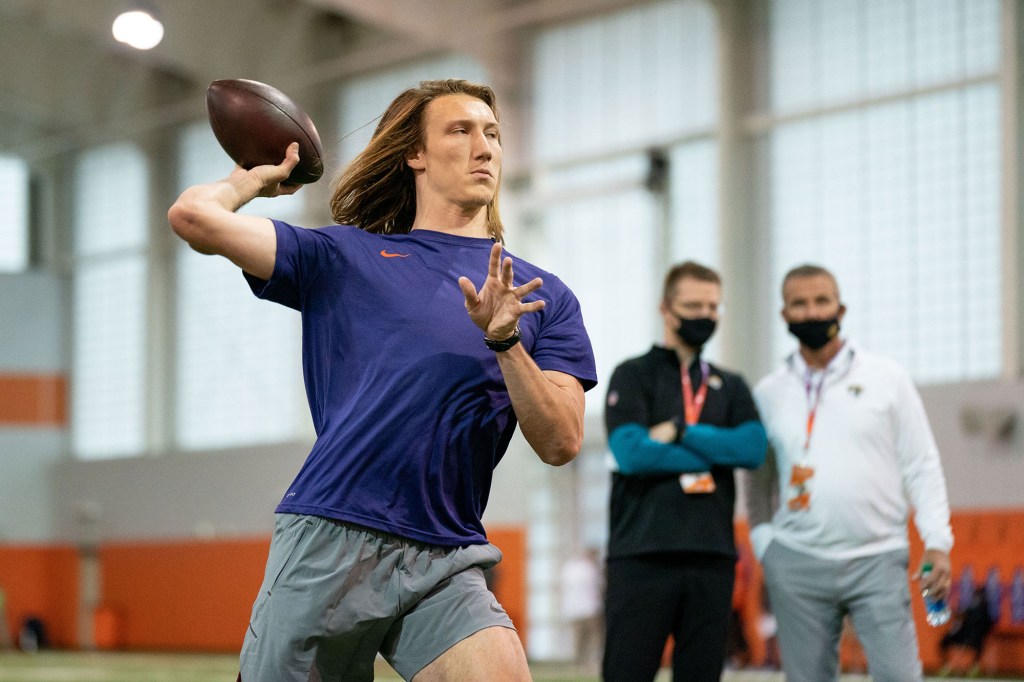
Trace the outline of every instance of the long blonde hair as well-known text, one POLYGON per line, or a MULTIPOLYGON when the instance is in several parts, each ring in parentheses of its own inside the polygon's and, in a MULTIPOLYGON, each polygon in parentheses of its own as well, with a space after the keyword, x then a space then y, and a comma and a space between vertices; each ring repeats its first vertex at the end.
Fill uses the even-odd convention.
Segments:
MULTIPOLYGON (((413 173, 406 160, 424 147, 425 137, 423 129, 423 113, 430 102, 442 96, 464 94, 482 100, 498 118, 495 93, 487 86, 457 79, 423 81, 416 87, 407 89, 395 98, 384 113, 368 145, 334 180, 330 204, 333 219, 340 224, 351 224, 371 233, 409 233, 416 213, 416 197, 413 173)), ((498 187, 486 208, 487 227, 493 239, 503 243, 503 229, 498 210, 498 187)))

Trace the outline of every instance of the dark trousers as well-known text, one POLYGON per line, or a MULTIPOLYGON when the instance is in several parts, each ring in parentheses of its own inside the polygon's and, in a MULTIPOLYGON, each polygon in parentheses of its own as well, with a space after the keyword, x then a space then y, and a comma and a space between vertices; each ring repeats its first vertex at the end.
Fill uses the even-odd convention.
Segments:
POLYGON ((688 553, 609 559, 607 569, 606 619, 606 643, 603 664, 603 681, 608 682, 640 682, 653 680, 657 673, 668 636, 674 637, 673 682, 711 682, 720 680, 723 671, 735 573, 735 560, 724 556, 688 553))

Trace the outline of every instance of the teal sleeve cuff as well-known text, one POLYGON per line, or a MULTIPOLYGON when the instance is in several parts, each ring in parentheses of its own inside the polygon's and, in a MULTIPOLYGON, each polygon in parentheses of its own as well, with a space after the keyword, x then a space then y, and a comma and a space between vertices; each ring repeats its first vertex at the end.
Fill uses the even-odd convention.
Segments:
POLYGON ((750 469, 756 469, 764 463, 767 450, 767 437, 764 427, 759 421, 751 420, 734 427, 722 427, 698 423, 687 427, 682 440, 682 445, 697 453, 713 464, 750 469))
POLYGON ((710 465, 702 456, 685 445, 661 443, 650 438, 646 427, 636 423, 629 423, 616 428, 609 437, 609 445, 621 473, 628 475, 681 473, 707 471, 710 465))

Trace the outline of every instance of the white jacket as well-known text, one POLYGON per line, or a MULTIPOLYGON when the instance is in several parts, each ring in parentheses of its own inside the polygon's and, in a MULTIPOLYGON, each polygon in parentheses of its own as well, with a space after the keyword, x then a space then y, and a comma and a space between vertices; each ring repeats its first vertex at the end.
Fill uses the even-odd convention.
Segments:
POLYGON ((821 374, 810 375, 800 353, 795 351, 782 366, 759 382, 753 393, 775 457, 778 474, 779 505, 770 523, 757 524, 751 534, 755 552, 760 559, 773 538, 791 548, 820 558, 841 559, 872 555, 907 547, 907 522, 911 504, 915 512, 915 524, 927 548, 949 552, 953 544, 946 487, 939 454, 919 395, 908 373, 896 363, 864 351, 848 341, 826 369, 809 446, 805 454, 809 405, 807 382, 816 387, 821 374), (792 465, 804 463, 814 468, 809 509, 793 511, 785 504, 791 495, 789 483, 792 465))

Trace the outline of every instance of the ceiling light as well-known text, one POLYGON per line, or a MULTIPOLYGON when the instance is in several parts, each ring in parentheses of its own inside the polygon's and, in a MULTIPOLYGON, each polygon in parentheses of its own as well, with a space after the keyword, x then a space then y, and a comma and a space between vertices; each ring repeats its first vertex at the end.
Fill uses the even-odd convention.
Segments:
POLYGON ((147 11, 138 9, 125 12, 118 16, 113 23, 112 30, 115 39, 140 50, 147 50, 153 48, 161 42, 164 32, 163 25, 147 11))

